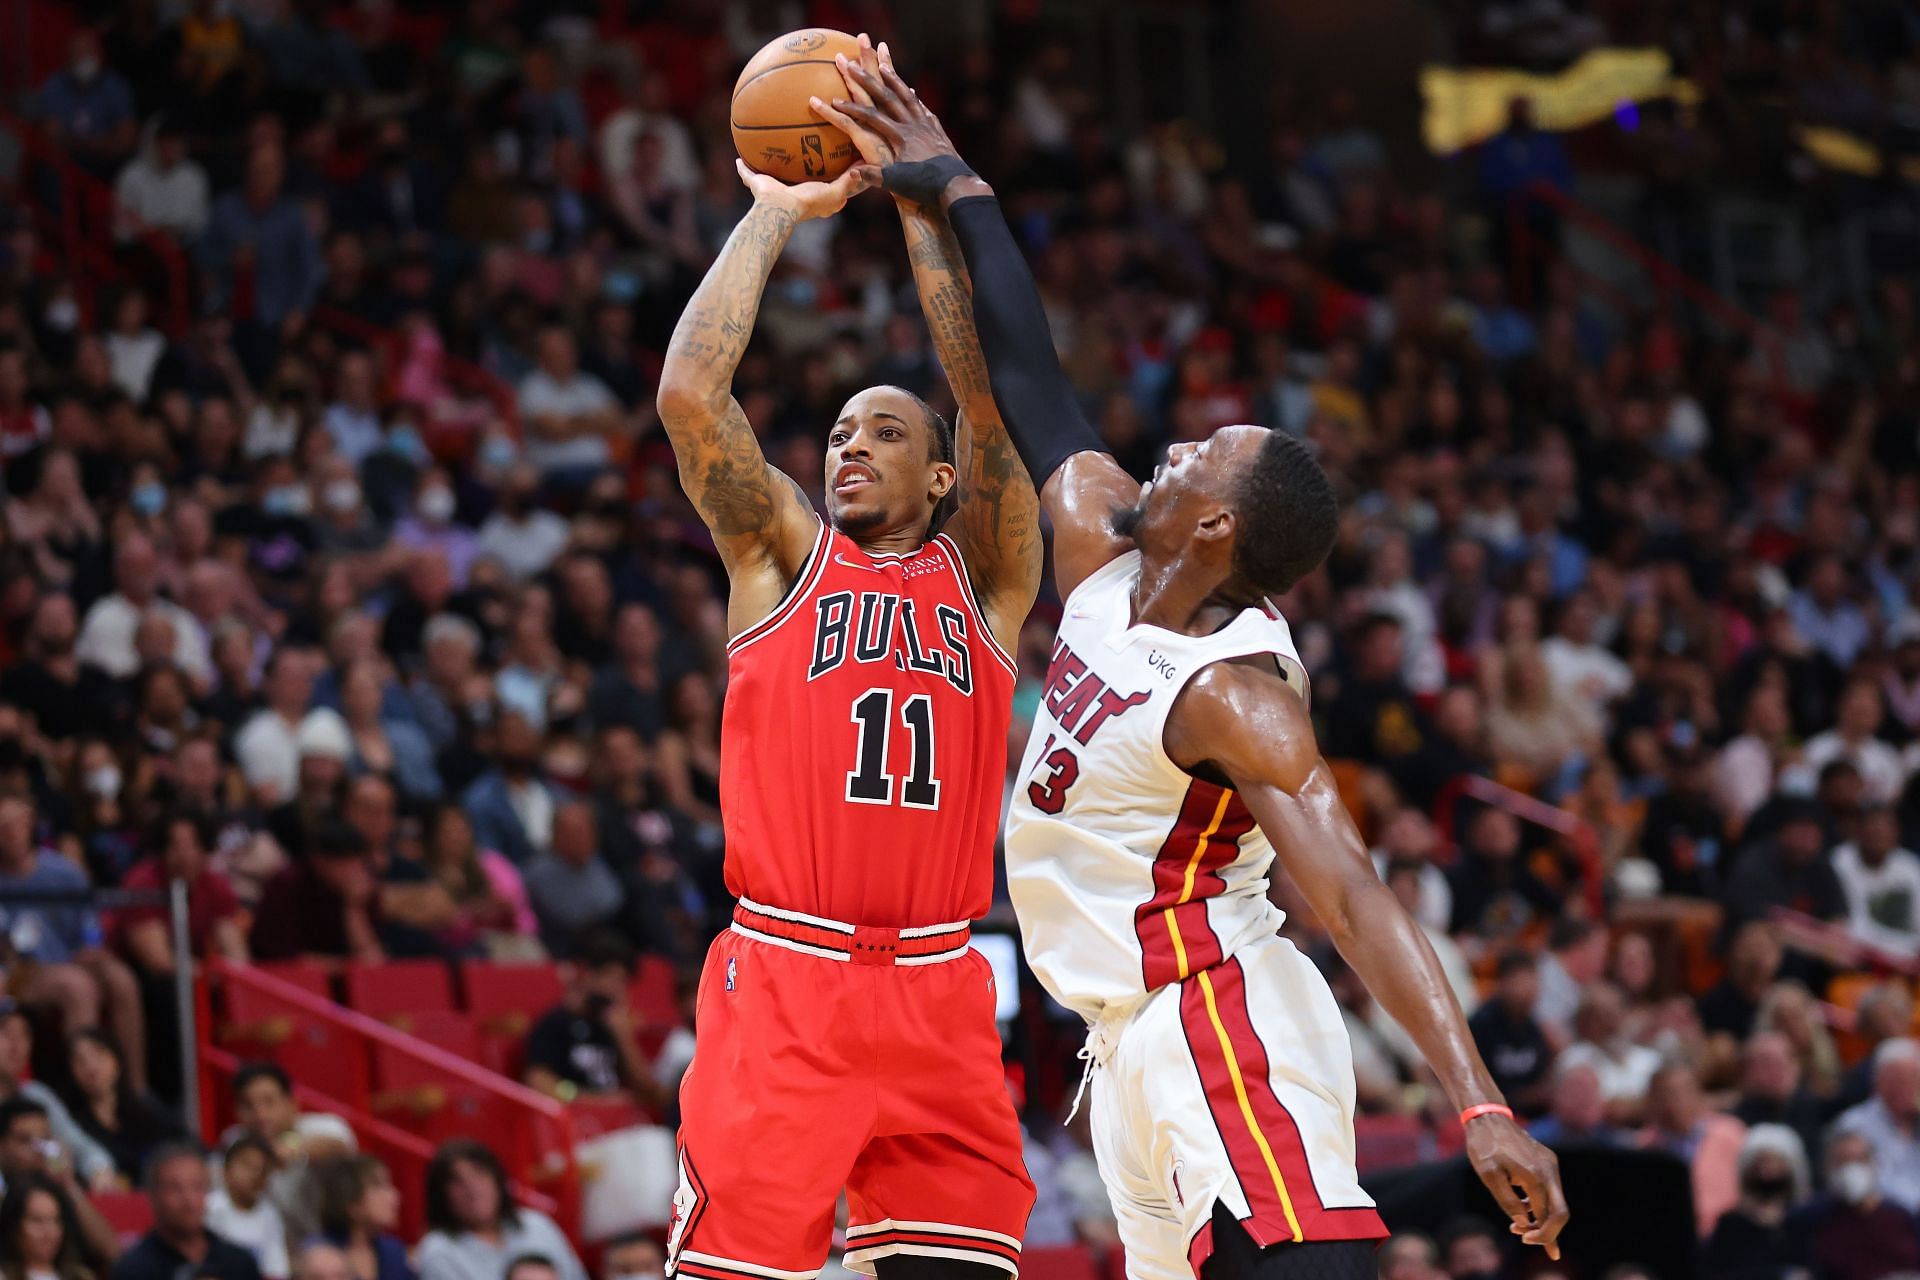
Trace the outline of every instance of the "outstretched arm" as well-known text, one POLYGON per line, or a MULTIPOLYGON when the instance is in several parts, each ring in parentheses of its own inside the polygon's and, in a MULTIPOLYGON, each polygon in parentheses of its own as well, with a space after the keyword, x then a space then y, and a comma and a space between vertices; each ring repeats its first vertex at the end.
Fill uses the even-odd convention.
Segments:
POLYGON ((1063 594, 1130 545, 1113 533, 1113 513, 1137 502, 1140 486, 1118 466, 1089 422, 1057 358, 1038 291, 989 186, 965 169, 939 122, 895 72, 884 53, 876 70, 843 61, 843 72, 869 100, 815 105, 827 117, 845 116, 882 137, 899 158, 882 172, 889 189, 931 211, 936 204, 947 216, 975 284, 972 311, 995 401, 1055 530, 1055 582, 1063 594))
POLYGON ((973 317, 971 284, 952 230, 942 219, 903 202, 900 211, 918 294, 942 366, 960 408, 956 434, 956 464, 961 476, 959 502, 953 528, 996 637, 1008 652, 1016 650, 1020 630, 1037 594, 1044 556, 1039 529, 1039 505, 1033 485, 1001 419, 993 394, 973 317))
MULTIPOLYGON (((1464 1015, 1425 934, 1384 885, 1319 753, 1304 701, 1271 670, 1224 662, 1199 673, 1181 694, 1165 731, 1167 753, 1185 769, 1209 768, 1223 774, 1239 793, 1305 900, 1332 936, 1335 945, 1381 1007, 1408 1031, 1458 1109, 1503 1102, 1474 1044, 1464 1015)), ((1484 1113, 1466 1124, 1467 1152, 1473 1167, 1509 1217, 1515 1234, 1558 1258, 1557 1239, 1568 1217, 1554 1154, 1529 1137, 1510 1116, 1484 1113)))
MULTIPOLYGON (((1034 486, 1008 436, 993 394, 974 321, 971 281, 952 229, 936 211, 896 198, 918 297, 940 361, 959 408, 954 460, 960 479, 958 510, 950 528, 963 553, 974 586, 996 637, 1009 652, 1017 647, 1019 631, 1037 593, 1044 560, 1034 486)), ((878 166, 893 163, 900 157, 882 137, 822 103, 819 114, 849 133, 865 162, 878 166)), ((859 63, 871 76, 880 73, 882 54, 863 33, 859 38, 859 63)), ((870 105, 870 97, 848 73, 844 78, 852 100, 870 105)))
POLYGON ((750 424, 729 388, 747 346, 768 278, 795 225, 806 218, 830 215, 872 180, 869 170, 850 170, 833 184, 811 183, 790 187, 740 166, 741 177, 755 195, 754 205, 737 226, 676 324, 657 389, 657 410, 675 451, 682 485, 710 529, 734 587, 729 604, 729 629, 736 634, 771 612, 799 569, 815 537, 817 518, 798 484, 768 464, 750 424))

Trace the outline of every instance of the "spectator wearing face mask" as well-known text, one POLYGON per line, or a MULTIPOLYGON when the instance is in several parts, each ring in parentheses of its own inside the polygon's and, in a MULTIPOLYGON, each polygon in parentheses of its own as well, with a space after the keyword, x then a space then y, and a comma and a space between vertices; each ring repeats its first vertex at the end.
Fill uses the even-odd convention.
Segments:
POLYGON ((1873 1053, 1873 1097, 1843 1113, 1834 1124, 1833 1136, 1858 1135, 1871 1147, 1882 1195, 1910 1213, 1920 1210, 1920 1043, 1902 1036, 1885 1041, 1873 1053))
POLYGON ((1735 1205, 1718 1219, 1702 1255, 1702 1273, 1707 1280, 1787 1280, 1800 1273, 1805 1239, 1788 1228, 1790 1210, 1807 1196, 1808 1184, 1806 1156, 1796 1135, 1779 1125, 1761 1125, 1748 1133, 1739 1153, 1739 1198, 1735 1205))
POLYGON ((1879 1280, 1883 1277, 1920 1271, 1920 1220, 1882 1195, 1873 1147, 1863 1134, 1853 1133, 1836 1136, 1828 1146, 1825 1164, 1826 1193, 1789 1218, 1788 1236, 1803 1243, 1806 1259, 1823 1280, 1879 1280))
POLYGON ((423 471, 415 487, 411 513, 397 522, 393 536, 394 545, 412 550, 436 550, 444 556, 452 589, 457 591, 465 588, 477 550, 477 539, 474 530, 455 521, 458 510, 458 499, 449 475, 442 468, 434 467, 423 471))

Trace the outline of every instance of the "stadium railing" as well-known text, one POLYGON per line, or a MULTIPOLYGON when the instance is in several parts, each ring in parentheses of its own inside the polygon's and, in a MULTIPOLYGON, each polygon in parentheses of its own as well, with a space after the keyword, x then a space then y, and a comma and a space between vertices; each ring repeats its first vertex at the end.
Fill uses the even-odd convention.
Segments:
POLYGON ((1579 866, 1587 906, 1594 919, 1604 918, 1604 873, 1597 831, 1583 819, 1533 796, 1475 774, 1459 774, 1444 786, 1435 806, 1436 823, 1449 851, 1457 849, 1456 827, 1460 803, 1464 798, 1506 810, 1519 822, 1539 827, 1565 839, 1579 866))
POLYGON ((549 1213, 577 1240, 582 1200, 575 1119, 565 1105, 438 1047, 255 966, 213 960, 204 966, 197 987, 196 1033, 201 1124, 206 1140, 215 1142, 231 1110, 230 1089, 222 1087, 249 1057, 275 1060, 292 1075, 304 1106, 341 1115, 369 1147, 395 1165, 396 1181, 418 1198, 418 1180, 438 1143, 456 1137, 475 1137, 497 1150, 523 1202, 549 1213), (216 1004, 248 1011, 245 1019, 217 1018, 216 1004))
MULTIPOLYGON (((1545 181, 1534 183, 1507 202, 1507 233, 1525 258, 1568 258, 1563 247, 1545 244, 1526 217, 1530 202, 1550 207, 1562 220, 1638 268, 1655 294, 1668 302, 1685 304, 1731 333, 1771 347, 1774 337, 1756 316, 1706 282, 1699 279, 1594 208, 1545 181)), ((1584 286, 1602 294, 1615 309, 1630 317, 1633 309, 1614 282, 1603 280, 1572 262, 1584 286)))
MULTIPOLYGON (((0 108, 0 127, 13 135, 21 148, 23 161, 18 194, 44 236, 57 245, 76 272, 77 298, 83 323, 93 326, 95 293, 100 286, 122 282, 131 274, 112 252, 115 225, 134 216, 119 205, 109 185, 74 164, 37 124, 0 108), (43 178, 51 183, 52 202, 38 183, 43 178)), ((174 338, 185 332, 190 320, 191 274, 185 251, 168 236, 151 228, 140 228, 129 242, 150 254, 166 283, 158 314, 163 329, 174 338)))

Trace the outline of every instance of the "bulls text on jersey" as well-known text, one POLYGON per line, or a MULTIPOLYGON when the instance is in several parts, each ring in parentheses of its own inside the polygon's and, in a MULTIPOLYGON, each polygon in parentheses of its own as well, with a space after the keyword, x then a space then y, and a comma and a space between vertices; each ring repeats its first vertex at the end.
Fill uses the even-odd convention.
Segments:
POLYGON ((973 687, 972 664, 967 615, 947 603, 936 605, 930 620, 918 617, 914 599, 879 591, 839 591, 819 597, 815 602, 816 622, 812 656, 807 675, 809 682, 836 669, 850 660, 858 664, 890 663, 897 669, 943 676, 961 695, 970 695, 973 687))

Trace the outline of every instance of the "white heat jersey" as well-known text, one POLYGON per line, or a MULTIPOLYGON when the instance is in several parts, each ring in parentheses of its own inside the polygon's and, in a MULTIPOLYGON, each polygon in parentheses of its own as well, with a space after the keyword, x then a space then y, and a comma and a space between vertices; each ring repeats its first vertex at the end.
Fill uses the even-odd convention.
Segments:
POLYGON ((1053 997, 1091 1022, 1116 1015, 1150 993, 1220 963, 1246 944, 1275 935, 1285 916, 1266 897, 1273 850, 1236 793, 1187 774, 1166 755, 1162 732, 1185 682, 1213 663, 1253 655, 1273 655, 1281 675, 1305 696, 1307 680, 1286 622, 1275 609, 1247 609, 1226 627, 1203 637, 1129 623, 1141 557, 1132 551, 1085 579, 1068 599, 1010 809, 1005 841, 1008 882, 1030 965, 1053 997))

